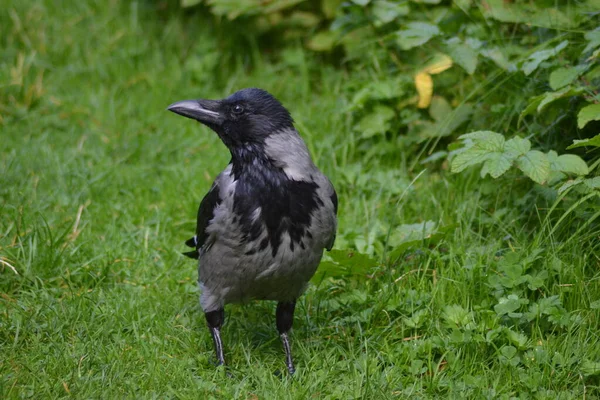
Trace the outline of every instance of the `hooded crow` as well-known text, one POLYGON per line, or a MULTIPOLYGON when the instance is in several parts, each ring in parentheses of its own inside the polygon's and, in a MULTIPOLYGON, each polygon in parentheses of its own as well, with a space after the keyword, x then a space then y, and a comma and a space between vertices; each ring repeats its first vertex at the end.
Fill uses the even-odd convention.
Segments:
POLYGON ((276 326, 281 338, 286 357, 286 366, 291 375, 295 372, 288 333, 292 326, 296 300, 304 292, 322 257, 324 249, 330 250, 334 243, 337 224, 337 195, 330 181, 314 164, 304 142, 294 127, 292 118, 286 108, 268 92, 255 88, 241 90, 222 100, 185 100, 169 105, 168 110, 200 122, 215 131, 231 153, 231 161, 215 180, 211 188, 199 205, 196 235, 185 243, 195 250, 183 254, 198 260, 199 284, 201 290, 200 303, 213 339, 218 364, 225 364, 220 330, 224 322, 224 306, 229 303, 239 303, 254 300, 277 300, 276 326))

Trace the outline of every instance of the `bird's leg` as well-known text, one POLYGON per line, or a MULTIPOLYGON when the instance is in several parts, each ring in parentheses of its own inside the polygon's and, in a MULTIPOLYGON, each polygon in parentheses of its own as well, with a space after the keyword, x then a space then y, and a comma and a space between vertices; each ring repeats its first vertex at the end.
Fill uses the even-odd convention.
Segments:
POLYGON ((290 375, 295 374, 295 368, 293 362, 290 343, 288 336, 288 332, 291 328, 293 323, 293 318, 295 307, 295 300, 290 302, 279 302, 276 311, 276 326, 281 338, 286 357, 286 365, 290 375))
POLYGON ((218 365, 224 365, 225 361, 224 359, 223 348, 220 334, 220 330, 224 322, 224 310, 222 307, 221 309, 205 313, 206 320, 213 339, 216 356, 218 365))

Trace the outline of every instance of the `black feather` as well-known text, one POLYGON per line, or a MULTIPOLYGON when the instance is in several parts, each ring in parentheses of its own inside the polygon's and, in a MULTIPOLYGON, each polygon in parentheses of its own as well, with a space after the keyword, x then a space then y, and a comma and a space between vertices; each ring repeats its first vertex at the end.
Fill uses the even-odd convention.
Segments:
POLYGON ((206 229, 210 222, 214 216, 214 210, 222 201, 219 195, 219 187, 215 182, 201 202, 198 210, 197 219, 196 236, 187 240, 185 244, 190 247, 194 248, 197 250, 183 253, 185 256, 196 259, 199 259, 199 251, 205 244, 207 237, 206 229))

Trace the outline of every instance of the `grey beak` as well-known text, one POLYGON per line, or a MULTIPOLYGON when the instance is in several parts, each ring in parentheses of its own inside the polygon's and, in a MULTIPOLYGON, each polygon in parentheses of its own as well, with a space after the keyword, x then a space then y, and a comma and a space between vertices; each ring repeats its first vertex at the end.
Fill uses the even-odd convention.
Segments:
POLYGON ((219 107, 220 103, 214 100, 184 100, 172 104, 166 109, 180 115, 193 119, 205 124, 216 125, 220 124, 222 120, 222 115, 217 111, 219 107))

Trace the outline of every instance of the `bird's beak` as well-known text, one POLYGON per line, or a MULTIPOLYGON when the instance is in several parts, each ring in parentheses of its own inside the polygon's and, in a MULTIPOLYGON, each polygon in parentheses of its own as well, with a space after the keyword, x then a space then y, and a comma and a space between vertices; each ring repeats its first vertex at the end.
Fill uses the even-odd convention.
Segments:
POLYGON ((204 124, 211 125, 221 125, 223 118, 219 112, 220 102, 215 100, 184 100, 172 104, 166 109, 180 115, 196 120, 204 124))

